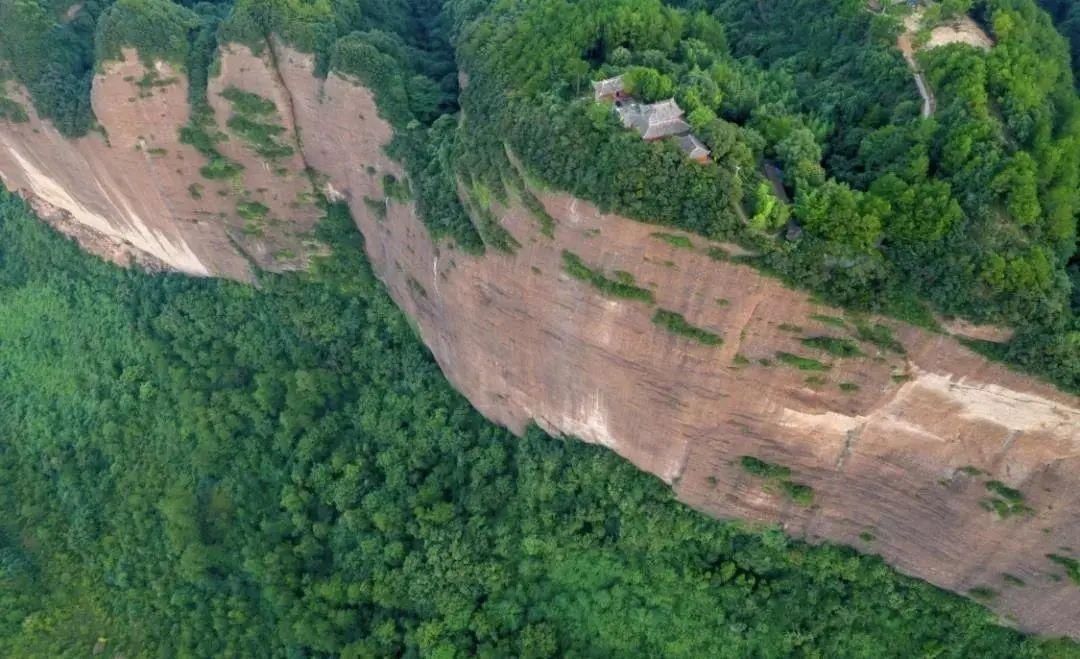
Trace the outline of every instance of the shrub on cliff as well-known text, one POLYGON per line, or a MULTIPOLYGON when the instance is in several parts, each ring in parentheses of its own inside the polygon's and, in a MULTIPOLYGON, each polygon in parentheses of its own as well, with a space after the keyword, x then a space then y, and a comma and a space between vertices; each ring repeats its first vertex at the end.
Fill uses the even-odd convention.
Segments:
POLYGON ((70 20, 60 21, 61 3, 35 0, 23 0, 18 2, 0 2, 0 68, 9 68, 14 78, 27 87, 39 115, 52 121, 63 135, 74 136, 84 134, 91 124, 90 87, 94 64, 94 34, 96 17, 104 7, 92 1, 70 20))
POLYGON ((117 0, 117 2, 104 12, 98 22, 95 51, 98 62, 122 59, 122 49, 135 48, 144 62, 151 66, 158 59, 179 66, 185 65, 190 51, 189 37, 200 25, 199 17, 191 10, 167 0, 117 0))
POLYGON ((330 62, 331 70, 356 79, 375 94, 380 113, 393 125, 404 128, 413 118, 402 67, 394 58, 378 49, 361 34, 352 34, 337 41, 333 48, 330 62))
MULTIPOLYGON (((339 33, 334 7, 329 0, 236 0, 232 13, 222 26, 221 37, 224 42, 233 41, 243 43, 260 52, 266 45, 266 39, 271 35, 276 35, 303 52, 325 54, 339 33)), ((351 3, 341 3, 342 9, 347 9, 351 3)))

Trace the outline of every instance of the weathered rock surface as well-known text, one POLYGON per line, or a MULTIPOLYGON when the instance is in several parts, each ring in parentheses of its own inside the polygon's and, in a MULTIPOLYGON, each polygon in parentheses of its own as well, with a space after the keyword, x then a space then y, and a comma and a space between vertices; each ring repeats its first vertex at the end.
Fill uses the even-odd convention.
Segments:
POLYGON ((668 482, 682 500, 713 515, 777 523, 794 535, 849 544, 882 556, 902 570, 961 593, 983 585, 1001 593, 990 605, 1030 631, 1080 636, 1080 591, 1046 555, 1080 547, 1080 400, 981 358, 949 337, 891 323, 904 355, 861 340, 862 357, 836 358, 800 343, 807 336, 852 337, 852 319, 842 328, 813 316, 845 316, 745 266, 711 260, 700 238, 692 251, 654 237, 658 228, 600 212, 587 203, 554 192, 539 196, 558 225, 550 240, 521 206, 503 210, 503 224, 523 246, 513 255, 494 253, 478 258, 432 242, 411 205, 384 200, 378 181, 384 173, 403 174, 379 149, 392 137, 390 127, 378 117, 370 92, 332 74, 326 83, 313 79, 308 57, 283 49, 278 58, 310 165, 329 176, 329 185, 347 199, 366 239, 369 256, 397 302, 412 317, 449 379, 488 417, 519 432, 533 419, 547 430, 605 445, 668 482), (630 272, 638 284, 653 291, 658 307, 682 313, 690 323, 723 336, 721 347, 704 346, 653 324, 654 306, 610 298, 562 272, 562 250, 571 250, 596 269, 630 272), (740 466, 739 457, 748 455, 791 468, 793 480, 813 487, 813 506, 800 506, 740 466), (979 505, 992 496, 985 484, 994 479, 1020 490, 1034 513, 1001 519, 979 505), (781 350, 831 363, 822 384, 807 383, 809 373, 777 362, 781 350), (386 217, 370 209, 374 199, 385 201, 386 217), (1005 573, 1026 581, 1027 587, 1009 586, 1005 573))
POLYGON ((302 154, 293 117, 292 100, 281 81, 268 48, 260 55, 255 55, 247 46, 233 45, 225 48, 220 57, 220 73, 209 81, 208 98, 220 131, 229 137, 216 147, 225 156, 244 165, 244 171, 224 188, 234 205, 239 202, 258 203, 269 209, 266 217, 253 220, 236 217, 235 211, 228 216, 244 250, 261 268, 275 270, 303 269, 307 267, 307 257, 322 250, 310 234, 324 213, 315 203, 315 190, 302 154), (271 159, 261 158, 227 122, 234 113, 230 103, 223 95, 230 87, 256 94, 274 104, 277 112, 271 116, 258 118, 259 122, 285 129, 276 142, 293 150, 292 154, 271 159))
MULTIPOLYGON (((325 191, 348 202, 364 235, 370 259, 396 301, 412 318, 448 377, 484 415, 519 432, 532 420, 548 430, 604 445, 669 483, 682 500, 713 515, 779 524, 795 536, 846 543, 882 556, 903 571, 960 593, 983 586, 999 592, 990 605, 1026 630, 1080 637, 1080 590, 1046 554, 1080 556, 1080 400, 979 357, 949 337, 885 321, 853 319, 745 266, 712 260, 702 239, 690 236, 694 248, 678 247, 654 235, 659 228, 608 214, 564 194, 537 192, 558 225, 549 239, 520 203, 492 209, 522 246, 516 253, 474 257, 432 241, 412 206, 383 197, 383 175, 405 176, 383 151, 393 132, 378 115, 371 92, 335 74, 316 80, 311 57, 279 47, 273 59, 232 48, 221 68, 230 83, 273 100, 288 127, 295 126, 303 156, 287 167, 309 166, 326 176, 325 191), (620 270, 652 292, 657 304, 611 299, 563 271, 563 249, 611 277, 620 270), (798 505, 776 484, 750 474, 739 463, 745 455, 790 468, 791 480, 813 488, 812 505, 798 505), (722 336, 721 346, 702 345, 651 322, 657 308, 679 312, 689 323, 722 336), (995 496, 986 485, 995 480, 1020 491, 1031 512, 1001 518, 980 505, 995 496), (891 325, 902 353, 859 339, 856 321, 891 325), (842 358, 804 344, 801 339, 822 336, 852 339, 863 354, 842 358), (781 351, 815 359, 830 367, 822 372, 803 371, 778 361, 781 351), (1006 573, 1028 585, 1011 585, 1006 573)), ((99 174, 102 202, 79 178, 125 154, 143 168, 158 165, 130 147, 135 136, 148 134, 184 155, 175 187, 197 181, 197 166, 155 121, 182 124, 185 118, 144 114, 146 123, 127 129, 127 150, 93 136, 68 147, 38 122, 20 128, 0 126, 0 168, 7 182, 74 214, 91 208, 84 225, 100 224, 134 244, 139 233, 120 201, 141 197, 99 174)), ((246 277, 237 248, 226 249, 230 223, 146 223, 165 207, 165 201, 135 216, 172 242, 154 254, 169 266, 196 273, 246 277)), ((168 86, 156 94, 180 94, 156 112, 181 112, 183 94, 168 86)), ((259 197, 267 205, 289 203, 290 191, 259 197)), ((314 220, 304 213, 281 213, 302 228, 314 220)), ((253 195, 263 184, 244 178, 253 195)))
POLYGON ((23 123, 0 122, 0 175, 5 185, 31 200, 37 206, 51 208, 48 221, 90 251, 117 262, 154 263, 159 267, 198 276, 212 275, 244 280, 252 278, 250 260, 267 270, 286 270, 306 267, 310 254, 321 250, 308 234, 320 215, 312 197, 312 188, 299 154, 271 166, 227 130, 229 107, 218 93, 232 85, 274 100, 288 128, 292 113, 278 102, 280 83, 269 75, 268 54, 258 58, 240 46, 223 56, 220 76, 212 80, 210 97, 219 126, 228 138, 219 149, 246 168, 231 180, 211 181, 199 175, 208 160, 193 147, 180 142, 179 130, 189 121, 187 80, 166 63, 158 63, 151 72, 131 50, 121 62, 109 62, 93 82, 92 103, 102 130, 76 140, 67 140, 49 123, 38 118, 25 94, 9 82, 8 93, 28 109, 30 121, 23 123), (267 217, 255 226, 236 211, 241 202, 258 202, 268 208, 267 217))

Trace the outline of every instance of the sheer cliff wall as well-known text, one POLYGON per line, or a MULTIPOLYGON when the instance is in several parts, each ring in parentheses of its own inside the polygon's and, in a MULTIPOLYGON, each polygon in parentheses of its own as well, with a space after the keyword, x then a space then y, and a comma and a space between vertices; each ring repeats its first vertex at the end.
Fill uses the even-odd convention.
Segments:
POLYGON ((18 123, 0 121, 0 176, 5 186, 23 195, 48 222, 92 252, 121 264, 135 263, 197 276, 220 276, 243 280, 251 278, 253 266, 276 271, 306 268, 310 256, 322 249, 309 235, 321 214, 292 129, 291 109, 268 54, 256 58, 243 46, 224 55, 219 75, 211 79, 209 98, 214 109, 213 124, 206 131, 217 138, 216 148, 243 169, 228 178, 208 179, 199 174, 209 159, 179 137, 190 118, 186 77, 164 62, 147 67, 133 51, 125 51, 123 61, 107 62, 93 80, 92 103, 99 126, 86 137, 68 141, 49 123, 40 119, 22 90, 9 81, 7 94, 28 109, 29 121, 18 123), (294 153, 268 160, 227 126, 233 109, 219 93, 235 86, 257 94, 275 103, 275 113, 260 120, 285 129, 284 143, 294 153))
MULTIPOLYGON (((521 246, 513 255, 493 251, 479 258, 432 241, 411 204, 385 199, 381 181, 387 172, 404 179, 403 169, 383 152, 392 135, 368 90, 336 74, 316 79, 311 57, 279 46, 273 58, 236 46, 223 53, 222 79, 211 84, 212 100, 231 85, 274 100, 298 150, 287 169, 312 168, 327 195, 349 202, 373 265, 455 386, 487 417, 518 432, 532 421, 549 431, 604 445, 669 483, 680 499, 714 516, 780 525, 795 537, 843 543, 877 554, 907 573, 960 593, 987 587, 999 593, 987 604, 1025 630, 1080 638, 1080 588, 1050 556, 1080 557, 1080 400, 986 360, 949 337, 881 319, 850 317, 747 267, 709 257, 710 244, 697 237, 665 241, 658 228, 613 215, 561 193, 533 190, 556 224, 553 237, 544 236, 537 218, 516 201, 490 208, 521 246), (621 277, 650 292, 655 302, 613 299, 565 271, 565 251, 610 278, 621 277), (690 324, 721 337, 720 345, 705 345, 652 321, 658 308, 678 313, 690 324), (785 478, 764 478, 745 469, 746 455, 789 470, 785 478), (844 358, 820 348, 822 337, 851 342, 859 353, 844 358), (822 370, 801 370, 782 354, 812 359, 822 370), (864 329, 888 325, 896 344, 883 335, 870 342, 864 329)), ((110 71, 95 87, 95 104, 112 145, 95 135, 69 145, 40 123, 0 126, 0 166, 5 182, 178 271, 246 279, 252 262, 278 270, 303 266, 304 256, 275 259, 271 240, 295 241, 310 256, 319 246, 295 238, 309 230, 315 212, 273 179, 247 162, 242 187, 278 209, 280 234, 246 235, 232 216, 236 199, 210 191, 190 214, 186 195, 201 157, 178 143, 173 133, 185 122, 182 83, 131 103, 140 110, 124 121, 109 118, 112 104, 129 102, 103 92, 125 77, 110 71), (178 155, 166 169, 129 145, 147 135, 178 155)), ((221 148, 232 159, 249 157, 238 141, 221 148)), ((229 109, 214 100, 220 122, 229 109)), ((142 66, 132 57, 122 67, 142 66)))

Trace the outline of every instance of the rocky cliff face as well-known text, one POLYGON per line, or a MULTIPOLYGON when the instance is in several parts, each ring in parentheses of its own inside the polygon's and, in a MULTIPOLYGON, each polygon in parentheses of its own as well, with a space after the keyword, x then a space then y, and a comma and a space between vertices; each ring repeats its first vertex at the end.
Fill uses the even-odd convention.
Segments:
POLYGON ((74 142, 61 136, 52 125, 38 118, 22 91, 9 82, 7 92, 29 109, 30 121, 23 123, 0 122, 0 176, 6 186, 28 198, 43 217, 90 251, 125 265, 131 261, 199 276, 214 275, 244 280, 251 278, 251 262, 271 271, 304 268, 310 255, 321 248, 307 235, 321 214, 314 203, 314 192, 292 131, 291 113, 267 54, 258 58, 245 48, 239 47, 223 59, 220 74, 211 81, 209 98, 213 106, 220 151, 244 169, 227 180, 207 180, 199 174, 209 160, 194 147, 180 141, 180 129, 189 123, 187 78, 163 62, 148 68, 133 51, 126 51, 124 61, 108 63, 93 82, 92 104, 101 129, 74 142), (293 155, 271 159, 261 156, 226 124, 234 112, 220 92, 231 87, 242 88, 275 102, 275 116, 264 119, 268 125, 282 125, 293 155))
MULTIPOLYGON (((1080 637, 1080 589, 1048 555, 1080 558, 1080 400, 982 359, 950 338, 890 322, 849 317, 744 266, 709 257, 710 245, 692 235, 673 241, 653 227, 599 211, 588 203, 555 192, 534 191, 556 223, 553 237, 544 236, 536 219, 519 202, 491 208, 522 247, 514 253, 474 257, 431 240, 411 205, 384 198, 382 176, 404 174, 381 150, 392 134, 367 90, 335 74, 317 80, 310 57, 284 48, 262 58, 238 47, 226 53, 211 95, 232 85, 273 99, 300 148, 290 171, 306 165, 321 173, 327 194, 347 200, 363 233, 371 261, 399 305, 410 315, 450 380, 488 417, 517 431, 533 420, 548 431, 602 444, 668 482, 683 501, 713 515, 777 524, 796 536, 845 543, 882 556, 901 570, 952 590, 993 589, 989 605, 1026 630, 1080 637), (614 299, 564 271, 565 250, 590 267, 650 291, 654 302, 614 299), (722 337, 720 345, 706 345, 652 322, 658 308, 679 313, 691 325, 722 337), (773 477, 744 465, 744 455, 772 464, 773 477)), ((96 107, 113 145, 95 136, 67 145, 38 122, 20 127, 0 125, 0 167, 6 183, 68 212, 71 217, 185 272, 246 278, 245 257, 279 269, 300 262, 267 258, 268 250, 237 239, 230 219, 184 223, 180 193, 198 177, 171 131, 187 119, 169 115, 186 106, 179 86, 133 102, 140 111, 131 116, 125 100, 103 94, 119 78, 95 85, 96 107), (121 133, 128 143, 146 134, 185 156, 157 170, 174 184, 128 190, 102 173, 159 166, 143 153, 117 146, 121 133), (108 120, 114 110, 135 123, 130 126, 108 120)), ((293 195, 248 166, 244 186, 281 205, 293 195)), ((313 216, 288 209, 285 235, 302 234, 313 216)), ((229 157, 246 157, 239 144, 229 157)))

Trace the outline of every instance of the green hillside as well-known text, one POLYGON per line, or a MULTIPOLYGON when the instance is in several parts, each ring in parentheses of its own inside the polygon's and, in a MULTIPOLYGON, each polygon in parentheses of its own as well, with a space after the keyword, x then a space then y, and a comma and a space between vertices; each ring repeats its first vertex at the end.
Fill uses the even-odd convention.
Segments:
MULTIPOLYGON (((103 656, 806 656, 1079 657, 1074 643, 1030 638, 1005 628, 977 603, 936 589, 849 549, 789 541, 781 532, 713 521, 677 503, 665 486, 603 449, 533 431, 521 440, 487 422, 456 393, 370 271, 347 211, 330 205, 320 235, 335 250, 308 274, 260 275, 259 286, 121 271, 84 254, 35 220, 23 204, 0 190, 0 654, 13 657, 103 656)), ((939 101, 933 118, 922 118, 914 81, 895 44, 904 14, 869 12, 863 0, 577 0, 246 0, 207 2, 156 0, 0 0, 0 78, 25 84, 37 111, 72 138, 96 129, 89 97, 93 74, 129 46, 188 72, 195 120, 184 136, 214 156, 212 139, 200 144, 206 85, 219 43, 237 40, 262 49, 272 35, 315 55, 319 71, 351 74, 375 90, 381 112, 397 129, 390 153, 404 162, 424 220, 435 234, 475 253, 514 247, 493 225, 474 226, 456 193, 457 179, 498 198, 522 189, 526 176, 635 218, 741 243, 758 254, 750 263, 845 306, 889 313, 933 328, 935 312, 1012 325, 1018 334, 1008 345, 980 348, 1070 390, 1080 391, 1080 303, 1076 224, 1080 201, 1080 112, 1066 37, 1076 22, 1064 6, 1027 0, 950 0, 944 10, 968 12, 996 43, 988 52, 957 45, 919 52, 919 61, 939 101), (642 101, 675 98, 711 154, 708 163, 689 162, 671 140, 648 143, 620 124, 610 105, 593 101, 591 82, 617 74, 642 101), (766 165, 780 172, 779 190, 765 178, 766 165), (459 66, 471 82, 459 90, 459 66)), ((26 111, 0 95, 0 116, 26 111)), ((983 597, 1015 583, 981 586, 983 597)))

